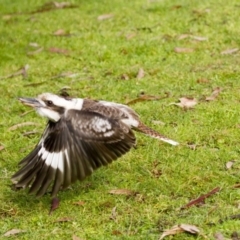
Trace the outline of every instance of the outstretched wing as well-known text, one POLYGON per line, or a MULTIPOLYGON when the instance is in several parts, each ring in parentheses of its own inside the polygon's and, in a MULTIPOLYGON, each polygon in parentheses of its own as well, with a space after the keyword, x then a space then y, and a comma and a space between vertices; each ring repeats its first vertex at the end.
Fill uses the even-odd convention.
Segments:
POLYGON ((96 169, 111 162, 127 152, 135 145, 135 137, 131 129, 122 122, 117 119, 112 119, 105 117, 101 114, 94 112, 69 110, 66 116, 56 123, 50 121, 39 143, 31 153, 20 162, 21 168, 18 172, 13 175, 12 179, 15 183, 17 187, 26 187, 30 185, 30 193, 36 192, 36 196, 41 196, 46 192, 50 185, 52 185, 52 196, 55 196, 61 188, 65 188, 77 180, 83 180, 96 169))

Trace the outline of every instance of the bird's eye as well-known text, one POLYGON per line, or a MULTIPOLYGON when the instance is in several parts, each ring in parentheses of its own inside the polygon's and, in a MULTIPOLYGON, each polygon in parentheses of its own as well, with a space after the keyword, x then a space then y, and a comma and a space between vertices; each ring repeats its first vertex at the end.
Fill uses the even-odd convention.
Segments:
POLYGON ((49 100, 47 101, 46 102, 47 106, 52 106, 53 104, 53 102, 49 100))

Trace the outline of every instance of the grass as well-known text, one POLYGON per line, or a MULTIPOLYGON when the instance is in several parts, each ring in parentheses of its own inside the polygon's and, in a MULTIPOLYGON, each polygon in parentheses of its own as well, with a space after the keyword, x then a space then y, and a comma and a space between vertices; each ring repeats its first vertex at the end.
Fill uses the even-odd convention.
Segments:
POLYGON ((196 1, 187 0, 171 1, 121 0, 71 1, 77 8, 57 10, 30 14, 46 2, 42 0, 30 1, 12 1, 2 0, 0 5, 1 13, 0 30, 0 76, 7 76, 26 64, 30 66, 27 79, 20 76, 0 80, 1 105, 0 129, 1 135, 0 144, 6 148, 0 152, 0 235, 3 240, 3 234, 14 228, 26 230, 26 232, 12 237, 18 239, 71 239, 74 234, 82 239, 158 239, 162 232, 176 224, 185 223, 197 225, 201 230, 201 235, 195 236, 182 233, 168 239, 214 239, 215 232, 220 232, 229 239, 232 233, 239 230, 240 220, 225 219, 229 216, 239 214, 240 190, 231 186, 239 182, 240 174, 239 154, 240 68, 239 52, 232 54, 220 54, 224 50, 238 48, 240 44, 239 35, 239 1, 210 0, 196 1), (71 87, 70 93, 74 96, 87 97, 125 103, 143 91, 147 94, 163 96, 165 92, 170 92, 169 97, 159 101, 140 102, 132 106, 139 114, 143 122, 164 134, 182 143, 180 147, 173 147, 137 133, 138 147, 111 165, 100 169, 83 182, 74 184, 71 188, 58 194, 61 200, 60 208, 49 217, 49 195, 38 199, 24 191, 12 192, 10 177, 17 169, 17 164, 33 147, 40 137, 45 125, 45 120, 33 113, 20 117, 27 109, 16 100, 20 96, 34 96, 43 92, 57 92, 64 86, 71 87), (209 96, 216 86, 224 89, 215 101, 211 102, 200 101, 193 110, 185 111, 169 104, 178 100, 182 96, 190 96, 199 99, 209 96), (191 200, 216 188, 221 187, 220 192, 206 199, 205 204, 199 207, 194 206, 184 210, 179 209, 191 200), (109 190, 122 188, 139 192, 137 196, 109 195, 109 190), (9 126, 32 120, 41 126, 21 127, 14 131, 8 131, 9 126), (174 53, 174 47, 194 48, 194 53, 174 53), (52 78, 64 72, 78 73, 76 78, 52 78), (189 37, 179 40, 184 34, 207 37, 207 41, 196 41, 189 37), (52 35, 60 28, 72 34, 68 37, 52 35), (68 50, 68 54, 57 54, 48 50, 52 48, 68 50), (112 13, 114 17, 101 21, 97 20, 98 16, 112 13), (141 79, 135 79, 140 68, 144 68, 145 76, 141 79), (36 129, 39 133, 26 137, 22 133, 36 129), (237 160, 231 169, 226 169, 225 164, 231 160, 237 160), (197 144, 196 151, 186 147, 187 143, 197 144), (110 218, 115 206, 117 215, 115 221, 110 218), (166 125, 153 124, 154 120, 162 120, 166 125), (68 222, 55 222, 64 217, 70 218, 68 222), (198 83, 197 79, 207 79, 208 83, 198 83), (73 204, 80 201, 85 202, 81 207, 73 204), (128 80, 121 79, 123 74, 128 76, 128 80), (39 53, 30 53, 43 47, 39 53), (30 43, 38 43, 37 47, 32 47, 30 43))

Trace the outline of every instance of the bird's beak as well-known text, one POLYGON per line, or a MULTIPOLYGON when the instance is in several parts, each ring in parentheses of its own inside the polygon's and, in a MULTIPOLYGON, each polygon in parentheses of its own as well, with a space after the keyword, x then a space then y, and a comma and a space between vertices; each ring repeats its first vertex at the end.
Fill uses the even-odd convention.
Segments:
POLYGON ((30 106, 35 108, 42 107, 42 105, 37 99, 31 98, 23 98, 21 97, 17 99, 25 105, 30 106))

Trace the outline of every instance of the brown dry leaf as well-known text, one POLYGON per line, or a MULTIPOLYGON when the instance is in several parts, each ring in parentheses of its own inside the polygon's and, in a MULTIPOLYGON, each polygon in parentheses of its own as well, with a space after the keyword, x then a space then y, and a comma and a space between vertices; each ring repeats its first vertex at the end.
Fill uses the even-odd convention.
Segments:
POLYGON ((162 171, 158 169, 155 169, 151 170, 152 175, 156 178, 158 178, 162 175, 162 171))
POLYGON ((134 31, 134 33, 130 33, 126 34, 126 39, 129 40, 135 37, 137 35, 134 31))
POLYGON ((3 15, 2 18, 2 20, 10 20, 12 17, 12 15, 3 15))
POLYGON ((234 160, 227 162, 226 165, 226 169, 230 169, 236 161, 234 160))
POLYGON ((203 84, 208 83, 210 82, 208 79, 204 78, 201 78, 197 80, 197 83, 205 83, 203 84))
POLYGON ((192 143, 188 143, 187 145, 190 149, 195 150, 196 150, 197 145, 192 143))
POLYGON ((182 40, 187 38, 191 35, 187 34, 180 34, 182 35, 178 36, 177 40, 178 38, 178 40, 182 40))
POLYGON ((171 7, 172 10, 177 9, 183 8, 182 7, 182 5, 175 5, 171 7))
POLYGON ((137 193, 131 190, 125 189, 116 189, 114 190, 110 190, 108 193, 115 195, 124 195, 131 196, 136 194, 137 193))
POLYGON ((231 235, 231 239, 234 240, 240 240, 240 237, 238 232, 234 231, 231 235))
POLYGON ((141 79, 145 76, 145 72, 144 72, 143 68, 140 68, 136 77, 137 79, 141 79))
POLYGON ((69 222, 75 220, 71 217, 62 217, 64 218, 60 218, 54 221, 55 222, 69 222))
POLYGON ((66 2, 58 2, 54 1, 52 2, 48 2, 41 6, 38 10, 31 12, 32 14, 37 13, 38 13, 54 10, 66 8, 75 8, 79 6, 66 2))
POLYGON ((111 213, 110 220, 112 220, 116 221, 117 215, 116 206, 112 209, 111 213))
POLYGON ((239 51, 239 48, 234 48, 232 49, 228 49, 221 52, 222 55, 233 54, 239 51))
POLYGON ((51 79, 60 78, 75 78, 79 76, 79 73, 68 72, 65 72, 61 73, 58 75, 52 77, 51 79))
POLYGON ((63 29, 59 29, 53 33, 53 35, 58 36, 70 36, 70 34, 63 29))
POLYGON ((53 211, 54 211, 59 207, 60 201, 57 197, 56 197, 52 199, 51 203, 50 212, 49 210, 49 215, 51 215, 53 211))
POLYGON ((29 69, 29 65, 27 63, 26 65, 19 69, 18 70, 18 71, 12 74, 8 75, 4 77, 0 77, 0 81, 2 79, 6 79, 15 77, 21 75, 22 75, 23 78, 27 78, 27 70, 29 69))
POLYGON ((180 98, 179 99, 180 102, 178 103, 172 103, 169 105, 174 105, 178 106, 182 108, 188 109, 192 108, 198 103, 196 98, 184 97, 180 98))
POLYGON ((5 149, 5 147, 0 145, 0 151, 1 151, 5 149))
POLYGON ((240 188, 240 183, 237 183, 233 185, 232 188, 240 188))
POLYGON ((129 80, 129 76, 126 74, 122 74, 120 77, 120 79, 125 80, 129 80))
POLYGON ((210 96, 206 97, 205 101, 206 100, 207 101, 211 101, 215 100, 223 89, 219 87, 215 87, 217 88, 213 89, 213 91, 210 96))
POLYGON ((115 235, 118 236, 123 234, 118 230, 113 230, 112 233, 112 235, 115 235))
POLYGON ((189 48, 175 47, 174 50, 176 53, 190 53, 194 52, 194 49, 193 48, 189 48))
MULTIPOLYGON (((45 81, 41 82, 34 83, 26 84, 22 85, 25 87, 34 87, 39 86, 47 82, 45 81)), ((34 109, 33 111, 35 111, 34 109)))
POLYGON ((196 199, 192 200, 188 203, 182 207, 181 208, 181 209, 185 209, 193 206, 198 206, 204 204, 205 199, 220 191, 220 189, 221 188, 217 187, 215 188, 206 194, 202 195, 196 199))
POLYGON ((12 131, 17 129, 21 127, 28 126, 33 126, 31 125, 38 126, 39 126, 39 124, 34 122, 22 122, 24 123, 20 123, 12 126, 13 127, 8 128, 9 131, 12 131))
POLYGON ((222 233, 218 232, 214 234, 214 238, 217 240, 224 240, 224 235, 223 237, 222 233))
POLYGON ((49 48, 48 51, 52 53, 65 54, 65 55, 69 54, 69 50, 57 48, 55 47, 51 47, 53 48, 49 48))
POLYGON ((97 20, 98 19, 100 21, 112 18, 114 17, 114 14, 105 14, 98 16, 97 20))
POLYGON ((200 41, 206 41, 209 39, 207 37, 195 36, 190 36, 193 40, 200 41))
POLYGON ((172 235, 178 234, 184 232, 190 233, 193 234, 199 234, 200 232, 200 231, 197 227, 193 225, 183 224, 178 224, 180 225, 176 225, 171 228, 172 229, 167 230, 163 233, 159 239, 160 240, 167 236, 172 235))
POLYGON ((79 236, 73 235, 72 238, 72 240, 82 240, 84 239, 77 237, 79 236))
POLYGON ((128 105, 134 104, 138 102, 147 101, 160 100, 168 97, 167 93, 165 96, 158 96, 148 95, 142 94, 144 95, 140 95, 139 98, 134 99, 129 101, 130 102, 125 103, 128 105))
POLYGON ((8 231, 2 236, 10 237, 9 236, 17 235, 17 234, 26 232, 26 230, 17 229, 13 229, 8 231))
POLYGON ((83 206, 85 203, 84 201, 77 201, 79 202, 74 202, 73 205, 83 206))

